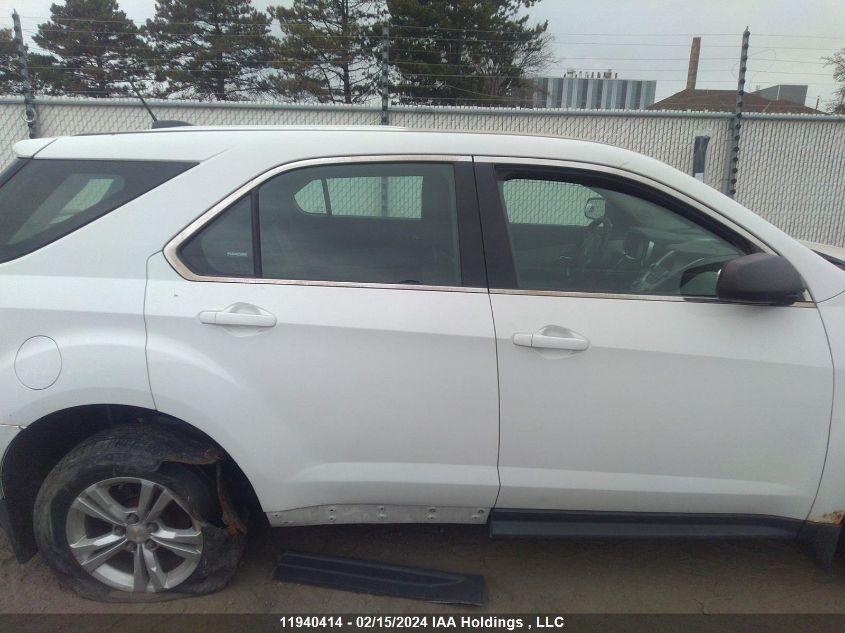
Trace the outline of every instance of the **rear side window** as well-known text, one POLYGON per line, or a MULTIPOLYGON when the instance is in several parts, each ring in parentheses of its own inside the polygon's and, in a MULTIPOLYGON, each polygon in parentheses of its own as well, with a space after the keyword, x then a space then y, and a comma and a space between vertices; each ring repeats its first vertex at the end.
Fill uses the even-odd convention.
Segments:
POLYGON ((258 190, 259 227, 262 277, 274 279, 459 286, 461 282, 453 165, 432 163, 379 163, 312 167, 283 173, 264 183, 258 190), (318 207, 316 189, 323 191, 323 205, 318 207))
POLYGON ((448 286, 461 286, 462 280, 457 221, 457 199, 453 164, 408 162, 341 165, 299 168, 273 177, 230 206, 180 247, 182 262, 197 275, 215 277, 255 277, 278 280, 448 286))
MULTIPOLYGON (((409 218, 420 219, 422 215, 422 189, 425 176, 408 174, 367 176, 346 175, 349 167, 339 168, 318 168, 335 176, 326 178, 316 177, 294 194, 294 200, 301 210, 307 213, 340 216, 409 218)), ((354 166, 353 171, 361 166, 354 166)))
POLYGON ((195 163, 177 162, 28 159, 13 164, 0 178, 0 262, 8 261, 38 249, 72 232, 154 188, 190 168, 195 163))
POLYGON ((242 198, 223 214, 219 215, 181 249, 182 259, 189 269, 202 274, 214 276, 241 277, 246 276, 251 277, 255 275, 253 244, 253 233, 251 196, 242 198))

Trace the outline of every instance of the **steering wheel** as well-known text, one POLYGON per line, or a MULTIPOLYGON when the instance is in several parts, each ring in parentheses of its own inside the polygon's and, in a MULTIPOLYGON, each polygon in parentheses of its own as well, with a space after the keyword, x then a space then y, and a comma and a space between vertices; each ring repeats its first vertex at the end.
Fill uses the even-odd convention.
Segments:
POLYGON ((637 293, 647 292, 656 290, 659 286, 670 278, 675 271, 672 265, 676 257, 675 251, 670 250, 652 264, 648 266, 640 277, 633 283, 631 288, 632 292, 637 293))
POLYGON ((584 271, 589 267, 601 261, 605 253, 613 227, 611 220, 606 216, 593 220, 587 227, 583 238, 578 246, 574 259, 574 268, 580 272, 584 271))
POLYGON ((685 261, 675 250, 670 250, 654 263, 647 267, 643 273, 633 284, 631 290, 635 293, 657 292, 670 286, 670 280, 674 286, 671 291, 676 292, 684 273, 696 266, 700 266, 723 261, 720 257, 707 258, 701 257, 691 261, 685 261))

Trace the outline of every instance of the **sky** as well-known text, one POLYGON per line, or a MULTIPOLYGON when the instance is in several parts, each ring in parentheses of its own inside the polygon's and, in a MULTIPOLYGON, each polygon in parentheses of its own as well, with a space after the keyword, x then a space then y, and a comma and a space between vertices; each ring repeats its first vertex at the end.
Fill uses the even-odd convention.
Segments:
MULTIPOLYGON (((845 0, 591 0, 584 2, 573 0, 541 0, 527 12, 536 21, 549 21, 548 30, 554 37, 553 50, 555 61, 544 74, 557 77, 570 68, 590 72, 612 69, 622 79, 657 79, 657 100, 684 89, 691 38, 696 35, 703 37, 697 88, 735 89, 742 32, 747 25, 751 32, 749 69, 746 86, 750 90, 776 84, 808 84, 807 106, 815 107, 818 98, 823 108, 835 89, 830 66, 824 66, 821 58, 845 47, 845 0)), ((24 32, 34 30, 49 14, 50 0, 0 0, 0 27, 10 26, 13 7, 21 14, 24 32)), ((140 23, 154 14, 154 0, 119 0, 119 4, 129 17, 140 23)), ((289 5, 291 0, 252 0, 257 8, 264 9, 269 5, 289 5)))

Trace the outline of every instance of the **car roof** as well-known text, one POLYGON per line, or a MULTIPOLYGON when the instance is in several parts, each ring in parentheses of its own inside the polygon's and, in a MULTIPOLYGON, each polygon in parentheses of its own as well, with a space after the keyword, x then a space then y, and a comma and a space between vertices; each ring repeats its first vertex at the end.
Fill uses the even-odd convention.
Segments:
POLYGON ((421 130, 387 126, 225 126, 203 127, 184 126, 134 132, 109 133, 22 141, 13 146, 18 157, 135 160, 175 160, 202 161, 238 146, 250 145, 257 151, 272 151, 279 163, 311 157, 376 154, 427 154, 520 156, 538 158, 568 159, 613 164, 626 160, 635 160, 638 154, 597 142, 536 135, 446 130, 421 130))

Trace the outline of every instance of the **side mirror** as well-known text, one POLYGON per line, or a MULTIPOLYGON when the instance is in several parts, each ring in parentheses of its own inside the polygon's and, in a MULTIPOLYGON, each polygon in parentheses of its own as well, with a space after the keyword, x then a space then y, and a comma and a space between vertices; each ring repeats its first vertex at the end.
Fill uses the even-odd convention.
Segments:
POLYGON ((597 220, 603 218, 605 214, 605 208, 606 202, 604 198, 598 197, 592 197, 585 202, 584 213, 587 218, 591 220, 597 220))
POLYGON ((800 300, 805 289, 805 285, 798 272, 788 260, 781 256, 764 253, 755 253, 729 261, 722 268, 719 274, 716 290, 718 298, 726 300, 757 304, 786 306, 800 300))

